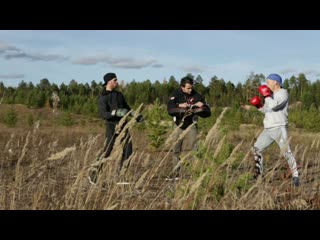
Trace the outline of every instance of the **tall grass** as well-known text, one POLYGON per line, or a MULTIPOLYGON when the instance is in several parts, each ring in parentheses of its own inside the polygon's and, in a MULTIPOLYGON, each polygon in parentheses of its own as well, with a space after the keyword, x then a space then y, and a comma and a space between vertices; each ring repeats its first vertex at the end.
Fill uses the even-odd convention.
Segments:
MULTIPOLYGON (((229 108, 225 108, 206 135, 199 139, 197 150, 183 153, 177 167, 182 166, 182 179, 175 181, 166 181, 165 177, 172 171, 172 149, 175 144, 169 134, 162 150, 157 152, 150 152, 146 149, 140 148, 119 168, 124 144, 128 136, 126 132, 132 132, 137 123, 133 118, 125 126, 121 128, 113 150, 109 158, 103 158, 104 134, 73 136, 67 141, 67 135, 50 135, 42 130, 14 132, 1 137, 0 178, 0 209, 164 209, 168 210, 173 209, 319 209, 320 137, 317 133, 305 133, 291 131, 292 135, 291 142, 300 168, 301 178, 301 185, 298 189, 291 186, 291 178, 286 161, 280 154, 272 154, 278 147, 274 146, 265 152, 266 170, 264 176, 253 181, 253 160, 250 149, 261 128, 243 124, 240 129, 221 133, 221 123, 229 108), (99 165, 103 166, 97 185, 91 185, 87 179, 89 170, 99 165), (126 185, 116 184, 124 181, 131 183, 126 185)), ((137 140, 133 134, 133 141, 137 140)))

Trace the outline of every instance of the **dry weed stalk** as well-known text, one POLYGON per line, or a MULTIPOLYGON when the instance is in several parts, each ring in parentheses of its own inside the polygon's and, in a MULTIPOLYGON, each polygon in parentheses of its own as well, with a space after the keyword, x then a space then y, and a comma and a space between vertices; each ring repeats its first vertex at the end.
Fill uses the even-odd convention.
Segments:
POLYGON ((209 172, 208 170, 200 176, 195 183, 194 183, 190 186, 190 190, 186 196, 178 200, 178 206, 179 204, 182 208, 183 209, 188 209, 189 201, 187 200, 192 200, 192 207, 193 209, 196 200, 197 192, 197 191, 201 185, 201 184, 205 177, 208 173, 209 172))
POLYGON ((57 153, 53 154, 48 158, 46 159, 50 161, 62 159, 70 153, 75 151, 76 150, 76 146, 72 146, 74 147, 68 147, 61 151, 57 153))
POLYGON ((230 109, 229 107, 225 107, 220 115, 217 119, 215 124, 214 125, 209 131, 206 137, 205 141, 205 145, 207 146, 211 146, 211 145, 216 138, 217 138, 218 134, 219 133, 218 128, 223 118, 225 113, 230 109))
POLYGON ((16 192, 14 191, 12 194, 12 200, 10 204, 10 209, 15 209, 15 200, 16 198, 20 198, 21 194, 21 189, 22 191, 21 184, 22 186, 23 173, 20 168, 21 163, 26 153, 28 144, 29 144, 30 131, 29 131, 26 137, 25 143, 23 147, 22 152, 17 162, 15 172, 15 179, 13 187, 13 190, 18 190, 18 196, 16 196, 16 192))

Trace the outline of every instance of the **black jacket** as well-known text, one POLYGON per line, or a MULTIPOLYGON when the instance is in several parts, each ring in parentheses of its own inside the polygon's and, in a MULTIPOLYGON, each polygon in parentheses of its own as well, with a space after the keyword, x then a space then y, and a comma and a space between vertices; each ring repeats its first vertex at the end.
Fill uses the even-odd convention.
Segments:
POLYGON ((114 90, 112 91, 108 91, 104 88, 103 90, 99 96, 98 103, 99 116, 104 119, 108 122, 119 122, 121 118, 120 117, 112 116, 111 113, 114 110, 116 110, 120 108, 124 108, 128 109, 129 112, 131 109, 127 103, 122 93, 118 91, 114 90))
MULTIPOLYGON (((201 103, 205 104, 205 98, 198 93, 194 90, 193 89, 190 95, 189 95, 182 92, 181 88, 180 88, 174 92, 170 98, 167 107, 168 113, 171 108, 177 108, 180 103, 183 103, 187 102, 192 105, 198 102, 203 102, 201 103)), ((192 120, 195 115, 196 114, 192 114, 184 119, 184 123, 180 128, 185 129, 194 122, 192 120)), ((174 117, 176 117, 175 123, 178 125, 180 124, 184 114, 182 113, 178 114, 175 114, 174 117)))

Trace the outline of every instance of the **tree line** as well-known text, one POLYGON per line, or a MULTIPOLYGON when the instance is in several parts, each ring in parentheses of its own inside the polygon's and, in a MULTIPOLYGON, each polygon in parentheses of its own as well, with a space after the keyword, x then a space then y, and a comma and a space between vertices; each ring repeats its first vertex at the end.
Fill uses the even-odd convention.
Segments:
MULTIPOLYGON (((4 86, 3 82, 0 82, 0 103, 17 104, 24 104, 31 108, 52 107, 52 93, 55 92, 60 98, 60 109, 65 111, 97 117, 98 115, 97 101, 99 93, 103 90, 102 82, 98 83, 94 80, 90 83, 79 83, 75 80, 71 80, 68 85, 63 83, 59 86, 45 78, 40 80, 39 84, 34 85, 32 82, 27 83, 23 80, 19 83, 18 87, 8 87, 4 86)), ((204 81, 200 75, 195 77, 190 73, 186 75, 194 78, 194 89, 205 96, 206 100, 211 107, 231 107, 237 109, 242 104, 248 104, 248 100, 252 97, 258 94, 257 88, 266 80, 264 74, 256 74, 252 72, 244 83, 239 83, 235 84, 213 75, 208 84, 204 86, 204 81)), ((170 96, 175 89, 179 88, 180 79, 177 80, 173 75, 168 80, 156 81, 153 84, 149 79, 142 82, 133 81, 126 84, 122 81, 119 82, 118 90, 122 92, 125 96, 129 105, 133 108, 138 107, 142 102, 146 105, 152 104, 158 99, 161 104, 166 104, 170 96)), ((317 119, 320 103, 320 80, 312 82, 306 78, 305 74, 301 73, 297 76, 293 76, 288 79, 284 79, 283 86, 290 92, 290 103, 297 111, 311 114, 316 119, 310 120, 311 126, 317 119)), ((293 114, 292 118, 296 119, 298 126, 303 125, 299 121, 301 114, 296 116, 293 114)))

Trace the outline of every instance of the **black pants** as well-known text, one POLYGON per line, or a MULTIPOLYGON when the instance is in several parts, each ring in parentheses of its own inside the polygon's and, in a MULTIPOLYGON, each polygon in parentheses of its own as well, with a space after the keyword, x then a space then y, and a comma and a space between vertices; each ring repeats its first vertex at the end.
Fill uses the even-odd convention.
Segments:
MULTIPOLYGON (((116 134, 115 133, 115 129, 117 122, 108 122, 106 125, 106 142, 105 149, 104 149, 106 152, 105 156, 106 158, 109 157, 114 146, 115 141, 118 135, 116 134)), ((123 162, 131 156, 132 152, 132 141, 129 139, 131 138, 129 133, 127 133, 128 135, 128 137, 124 146, 124 149, 122 157, 121 165, 122 167, 123 162)))

